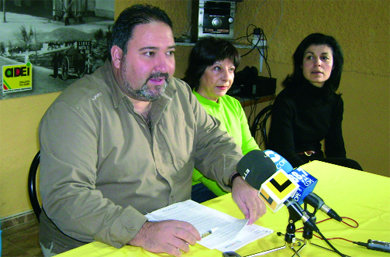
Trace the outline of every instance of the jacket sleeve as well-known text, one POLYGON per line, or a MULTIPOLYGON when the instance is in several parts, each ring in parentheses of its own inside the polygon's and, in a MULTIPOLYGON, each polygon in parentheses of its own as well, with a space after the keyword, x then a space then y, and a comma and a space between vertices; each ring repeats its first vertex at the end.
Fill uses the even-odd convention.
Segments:
POLYGON ((71 237, 84 242, 96 240, 118 247, 122 246, 130 241, 136 234, 146 220, 145 216, 131 206, 125 208, 118 205, 102 195, 101 191, 96 189, 98 156, 97 135, 97 119, 80 110, 63 102, 59 101, 54 104, 47 112, 41 122, 39 131, 41 147, 40 190, 44 209, 47 215, 62 232, 71 237))
POLYGON ((231 190, 230 185, 230 178, 233 172, 235 172, 237 163, 242 157, 241 149, 236 145, 233 138, 226 132, 220 129, 220 123, 217 119, 206 113, 206 112, 193 94, 190 100, 192 104, 196 122, 195 144, 194 152, 195 168, 202 172, 207 177, 216 181, 223 190, 230 192, 231 190))
POLYGON ((242 144, 241 149, 242 147, 242 152, 244 155, 253 150, 258 150, 260 149, 254 137, 253 137, 249 128, 248 121, 245 113, 244 110, 240 104, 237 108, 239 111, 239 118, 241 126, 241 130, 242 144))
POLYGON ((333 110, 330 128, 328 133, 325 138, 325 153, 326 157, 331 157, 346 158, 346 152, 342 133, 343 107, 343 102, 340 95, 337 101, 333 110))
POLYGON ((305 162, 299 155, 295 153, 294 132, 293 122, 294 118, 293 106, 285 99, 281 98, 277 98, 273 104, 271 120, 268 142, 268 147, 281 155, 289 161, 293 167, 297 167, 305 163, 305 162))
POLYGON ((210 190, 217 196, 220 196, 226 194, 227 192, 222 189, 217 183, 217 182, 208 178, 204 176, 196 169, 194 169, 193 174, 193 181, 200 182, 204 185, 210 190))
MULTIPOLYGON (((238 129, 232 129, 227 133, 235 139, 235 142, 239 142, 241 146, 242 153, 245 154, 250 151, 259 148, 249 129, 248 122, 244 111, 239 101, 233 98, 231 100, 232 104, 224 107, 225 108, 230 108, 232 115, 229 115, 229 117, 225 117, 225 122, 234 123, 229 125, 228 127, 235 127, 238 129)), ((200 182, 204 184, 208 188, 216 195, 219 196, 226 194, 226 193, 215 181, 208 178, 202 175, 198 170, 194 169, 193 178, 193 182, 200 182)), ((229 112, 221 112, 225 115, 229 112)))

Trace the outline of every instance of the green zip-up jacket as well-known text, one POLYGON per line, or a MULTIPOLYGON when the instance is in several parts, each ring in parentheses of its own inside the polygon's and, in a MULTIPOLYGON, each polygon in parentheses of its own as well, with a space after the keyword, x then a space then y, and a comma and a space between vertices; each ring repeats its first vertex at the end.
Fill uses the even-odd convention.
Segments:
MULTIPOLYGON (((221 129, 228 132, 229 135, 233 137, 236 143, 241 149, 244 155, 251 151, 259 148, 255 140, 252 136, 250 131, 245 113, 239 101, 229 95, 225 95, 219 98, 218 102, 212 101, 202 96, 195 91, 192 91, 201 104, 205 109, 207 113, 218 119, 221 123, 221 129)), ((214 180, 206 177, 195 168, 193 175, 193 185, 200 183, 202 183, 216 195, 218 196, 228 193, 214 180)))

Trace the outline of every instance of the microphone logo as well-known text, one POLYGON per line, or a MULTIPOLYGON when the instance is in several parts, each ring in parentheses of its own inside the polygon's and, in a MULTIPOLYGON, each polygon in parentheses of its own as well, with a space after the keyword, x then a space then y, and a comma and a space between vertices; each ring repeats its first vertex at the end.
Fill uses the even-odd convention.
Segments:
POLYGON ((242 176, 243 176, 243 178, 245 181, 247 176, 250 172, 250 170, 249 169, 246 169, 242 176))
POLYGON ((278 171, 279 170, 281 169, 287 172, 289 172, 294 169, 293 168, 289 162, 287 160, 277 153, 271 150, 265 150, 264 152, 272 161, 275 165, 278 171))
POLYGON ((267 150, 265 150, 264 153, 275 163, 277 163, 281 158, 281 156, 273 151, 267 150))
POLYGON ((286 200, 290 197, 295 194, 299 187, 295 181, 291 180, 285 171, 279 170, 272 176, 263 183, 259 191, 259 195, 265 202, 274 212, 281 208, 286 200))
POLYGON ((298 202, 298 204, 302 204, 305 198, 309 193, 313 191, 315 186, 316 186, 318 180, 301 168, 298 168, 288 173, 290 180, 295 181, 299 186, 299 187, 296 193, 292 198, 298 202))

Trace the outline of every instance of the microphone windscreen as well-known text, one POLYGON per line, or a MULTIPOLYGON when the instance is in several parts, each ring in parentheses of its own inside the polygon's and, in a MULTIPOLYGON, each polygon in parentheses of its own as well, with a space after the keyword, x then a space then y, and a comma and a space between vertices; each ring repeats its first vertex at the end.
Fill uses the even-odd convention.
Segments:
POLYGON ((289 172, 287 172, 291 180, 295 181, 299 186, 299 188, 296 193, 292 198, 296 201, 301 205, 303 202, 306 196, 313 191, 318 181, 318 180, 302 168, 297 168, 289 172))
POLYGON ((288 173, 289 172, 293 170, 293 168, 291 164, 282 156, 272 150, 266 149, 268 150, 264 150, 264 152, 267 156, 271 157, 270 158, 274 163, 278 171, 279 170, 283 170, 288 173))
POLYGON ((262 184, 276 172, 276 167, 274 163, 263 151, 258 150, 254 150, 244 155, 237 165, 237 171, 247 183, 256 189, 259 190, 262 184))

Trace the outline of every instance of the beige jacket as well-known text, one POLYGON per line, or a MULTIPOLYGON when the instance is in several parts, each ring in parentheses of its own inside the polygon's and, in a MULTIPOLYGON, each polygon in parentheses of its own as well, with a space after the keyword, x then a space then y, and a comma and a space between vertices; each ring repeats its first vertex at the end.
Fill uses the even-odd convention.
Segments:
POLYGON ((189 88, 183 81, 175 78, 171 79, 164 95, 152 104, 150 128, 141 116, 134 112, 132 103, 120 90, 113 75, 110 63, 108 61, 104 66, 91 75, 86 76, 67 88, 50 107, 41 121, 39 132, 41 148, 40 191, 45 212, 50 219, 42 218, 41 229, 45 233, 41 237, 41 243, 48 246, 52 243, 69 237, 65 244, 72 244, 69 249, 79 245, 70 243, 74 239, 84 242, 96 240, 118 247, 128 243, 136 234, 146 220, 144 213, 190 198, 192 173, 194 166, 208 177, 218 182, 224 190, 230 191, 229 179, 237 163, 242 156, 241 151, 227 134, 219 129, 219 122, 207 114, 189 88))

